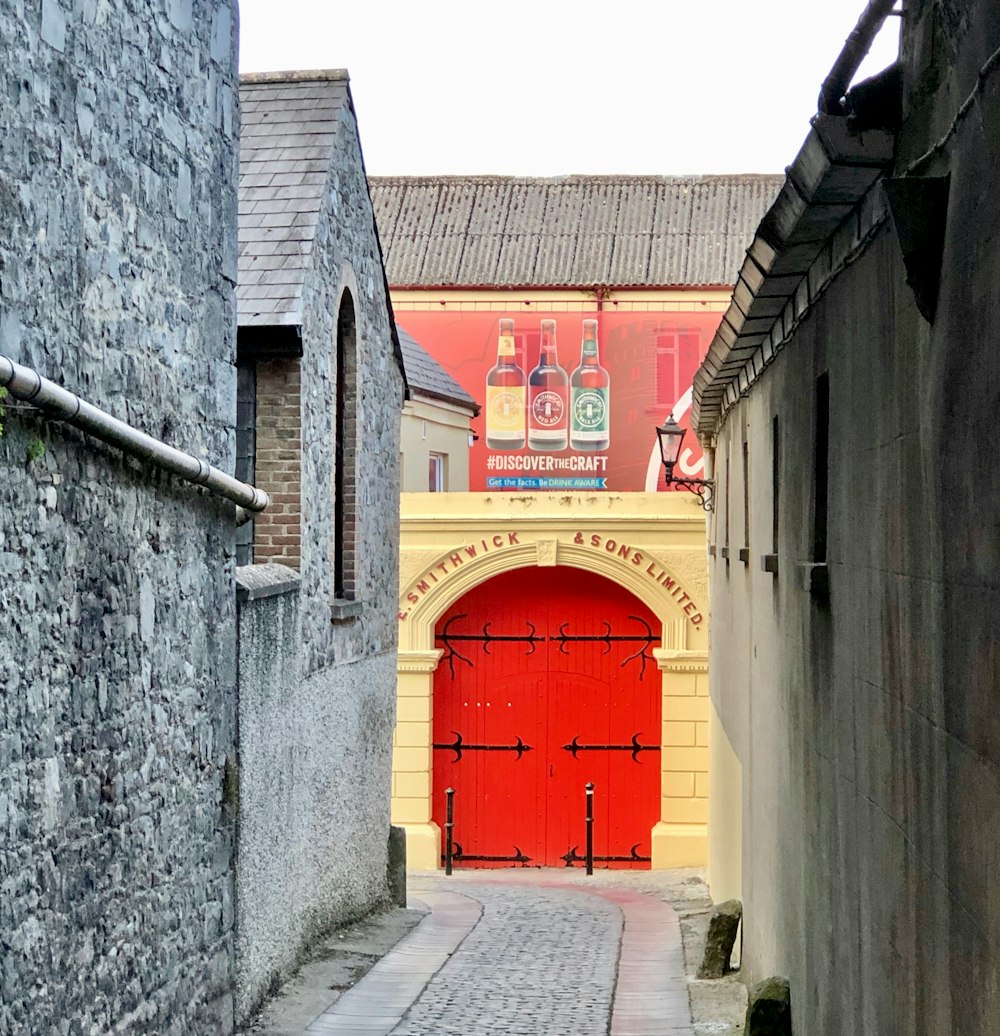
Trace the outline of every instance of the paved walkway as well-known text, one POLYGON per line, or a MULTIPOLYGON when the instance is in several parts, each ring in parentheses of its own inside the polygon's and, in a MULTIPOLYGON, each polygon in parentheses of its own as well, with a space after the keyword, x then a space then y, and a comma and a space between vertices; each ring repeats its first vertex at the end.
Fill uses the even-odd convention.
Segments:
POLYGON ((557 871, 467 871, 448 880, 432 874, 411 879, 410 895, 430 908, 430 914, 358 982, 308 1026, 306 1033, 346 1036, 624 1036, 693 1036, 679 924, 675 910, 654 896, 596 881, 588 886, 557 871))

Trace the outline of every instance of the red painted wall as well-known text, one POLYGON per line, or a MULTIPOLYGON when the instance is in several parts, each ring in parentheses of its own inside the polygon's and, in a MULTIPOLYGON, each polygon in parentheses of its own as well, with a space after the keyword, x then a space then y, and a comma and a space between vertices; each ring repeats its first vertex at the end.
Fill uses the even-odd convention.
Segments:
MULTIPOLYGON (((581 331, 583 319, 597 319, 600 362, 609 374, 610 441, 607 449, 596 452, 567 449, 555 451, 489 449, 486 444, 486 409, 473 425, 478 437, 470 454, 470 490, 593 490, 640 491, 663 486, 657 465, 652 482, 647 482, 651 453, 657 450, 654 428, 672 411, 683 427, 687 427, 691 382, 720 321, 717 313, 620 312, 587 310, 554 312, 410 311, 399 305, 396 310, 397 321, 482 405, 486 404, 486 378, 497 357, 499 319, 514 317, 516 357, 526 379, 538 361, 541 320, 556 320, 559 363, 570 376, 581 360, 581 331)), ((688 432, 677 473, 697 478, 703 471, 703 456, 693 433, 688 432)))

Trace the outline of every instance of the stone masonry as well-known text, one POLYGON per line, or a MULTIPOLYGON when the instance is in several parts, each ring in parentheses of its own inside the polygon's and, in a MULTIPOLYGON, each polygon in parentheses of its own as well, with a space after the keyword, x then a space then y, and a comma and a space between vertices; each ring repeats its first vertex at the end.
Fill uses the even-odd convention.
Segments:
MULTIPOLYGON (((257 361, 257 467, 282 509, 257 526, 256 564, 239 568, 239 666, 240 792, 236 898, 236 1014, 242 1021, 328 931, 386 904, 391 748, 395 711, 398 554, 398 457, 403 378, 394 345, 380 252, 362 161, 357 127, 343 72, 244 77, 245 151, 266 136, 305 133, 294 121, 323 126, 321 143, 312 140, 300 149, 323 157, 324 180, 308 201, 317 207, 308 237, 294 221, 283 244, 304 249, 299 273, 269 270, 275 276, 301 277, 301 296, 288 293, 303 355, 257 361), (335 404, 340 377, 345 379, 344 573, 353 576, 352 593, 338 595, 334 580, 335 528, 335 404), (344 334, 344 371, 337 364, 338 315, 353 310, 353 334, 344 334), (301 442, 300 459, 282 468, 281 462, 301 442)), ((276 208, 260 237, 241 214, 241 279, 258 258, 278 264, 282 259, 255 249, 283 219, 297 219, 283 205, 305 202, 301 184, 286 192, 272 181, 262 202, 276 208)), ((274 330, 268 309, 254 327, 263 339, 274 330)))
MULTIPOLYGON (((227 764, 234 741, 235 638, 232 507, 7 401, 0 448, 0 1032, 27 1036, 78 1033, 220 1034, 232 1031, 232 831, 226 804, 227 764), (45 455, 28 461, 29 444, 42 442, 45 455)), ((235 385, 233 299, 236 264, 236 5, 230 0, 116 0, 0 0, 0 350, 153 435, 224 468, 232 468, 235 385)))

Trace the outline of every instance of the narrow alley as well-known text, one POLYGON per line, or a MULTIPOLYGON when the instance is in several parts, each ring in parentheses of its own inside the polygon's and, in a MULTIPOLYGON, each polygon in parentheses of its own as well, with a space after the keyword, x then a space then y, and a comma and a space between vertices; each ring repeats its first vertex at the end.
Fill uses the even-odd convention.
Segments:
POLYGON ((736 982, 702 983, 689 978, 697 966, 693 951, 701 945, 699 919, 707 906, 704 886, 694 872, 599 872, 590 878, 574 870, 518 869, 458 873, 450 878, 424 872, 410 877, 410 910, 424 912, 411 929, 354 984, 338 992, 336 958, 378 956, 379 933, 364 925, 364 933, 348 932, 345 955, 343 932, 333 936, 331 949, 280 992, 249 1031, 267 1036, 307 1036, 312 1033, 366 1036, 476 1036, 500 1033, 522 1036, 687 1036, 734 1031, 745 1005, 745 989, 736 982), (711 992, 706 1025, 696 1026, 705 992, 711 992), (681 918, 690 918, 686 951, 682 941, 681 918))

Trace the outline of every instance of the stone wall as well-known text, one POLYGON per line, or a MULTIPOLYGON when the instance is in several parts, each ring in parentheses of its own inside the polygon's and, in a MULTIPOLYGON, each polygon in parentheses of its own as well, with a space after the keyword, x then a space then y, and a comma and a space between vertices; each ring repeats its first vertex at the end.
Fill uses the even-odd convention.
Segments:
POLYGON ((279 978, 289 975, 308 949, 333 928, 386 903, 385 857, 389 810, 371 776, 383 765, 384 705, 381 690, 394 679, 395 667, 391 656, 362 659, 303 675, 298 640, 299 598, 296 573, 277 564, 238 570, 248 591, 239 606, 240 679, 239 716, 240 797, 237 866, 236 1017, 246 1018, 279 978))
POLYGON ((289 976, 312 944, 331 929, 385 904, 392 730, 395 716, 395 666, 399 525, 398 462, 402 377, 393 353, 384 280, 353 116, 345 109, 327 197, 332 200, 320 220, 304 294, 301 372, 301 577, 282 565, 251 566, 238 572, 248 597, 239 605, 239 787, 236 972, 237 1019, 246 1018, 280 979, 289 976), (357 322, 356 489, 354 506, 357 586, 354 601, 335 601, 333 578, 333 478, 337 316, 343 290, 351 291, 357 322), (254 593, 257 585, 286 586, 283 594, 254 593))
POLYGON ((1000 563, 995 517, 1000 509, 1000 476, 993 461, 1000 382, 994 335, 1000 316, 1000 218, 996 210, 999 77, 995 62, 980 69, 1000 42, 995 4, 907 3, 904 52, 907 99, 895 174, 951 175, 938 309, 932 324, 919 316, 878 184, 849 221, 852 246, 828 266, 826 282, 804 295, 801 316, 782 351, 725 421, 718 440, 718 473, 732 503, 733 527, 742 523, 741 442, 750 441, 751 566, 713 563, 712 696, 742 765, 744 962, 752 980, 773 973, 790 975, 796 1032, 989 1036, 1000 1014, 1000 917, 993 892, 1000 850, 990 819, 1000 811, 1000 714, 998 710, 1000 563), (813 578, 816 382, 829 371, 830 436, 827 570, 830 590, 813 578), (780 530, 777 576, 761 570, 761 554, 770 553, 772 511, 771 432, 774 415, 781 421, 780 530))
MULTIPOLYGON (((233 508, 66 428, 9 405, 8 399, 0 457, 0 1031, 15 1034, 88 1032, 223 1033, 231 1031, 231 829, 224 806, 224 776, 233 741, 235 630, 232 584, 233 508), (25 459, 35 439, 45 446, 41 458, 25 459)), ((235 5, 227 0, 172 0, 155 6, 138 0, 2 0, 0 16, 0 223, 0 350, 154 435, 226 469, 232 464, 237 99, 235 5)))

